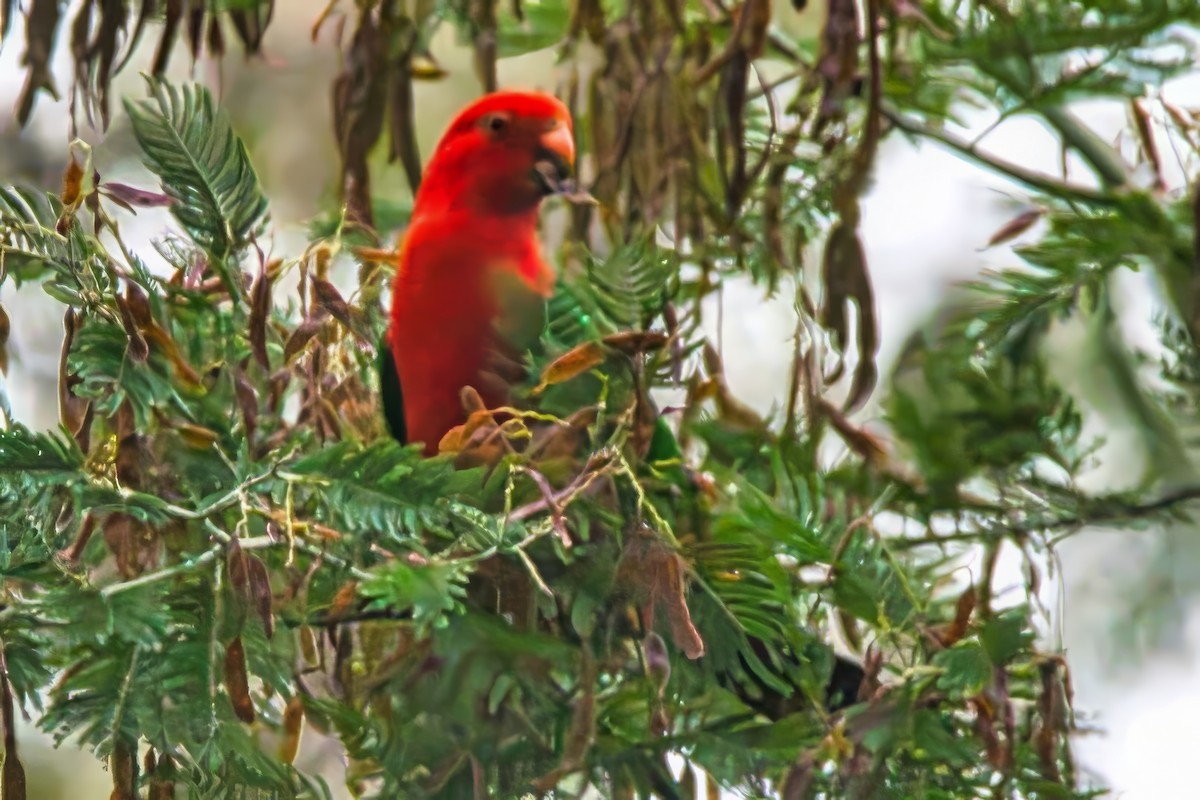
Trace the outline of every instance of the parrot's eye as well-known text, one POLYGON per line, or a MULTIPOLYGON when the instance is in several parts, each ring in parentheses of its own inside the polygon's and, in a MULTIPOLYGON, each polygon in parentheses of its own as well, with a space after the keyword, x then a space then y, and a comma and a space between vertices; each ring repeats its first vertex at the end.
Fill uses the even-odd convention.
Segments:
POLYGON ((483 127, 493 134, 500 134, 506 131, 509 127, 511 121, 508 115, 500 113, 486 115, 482 121, 483 127))

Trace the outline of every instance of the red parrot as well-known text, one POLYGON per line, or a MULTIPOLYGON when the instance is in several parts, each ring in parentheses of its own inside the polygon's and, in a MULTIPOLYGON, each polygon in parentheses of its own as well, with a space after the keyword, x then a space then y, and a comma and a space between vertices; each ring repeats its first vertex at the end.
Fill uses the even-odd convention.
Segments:
MULTIPOLYGON (((550 194, 574 194, 571 175, 576 155, 569 109, 551 95, 500 91, 483 97, 461 110, 439 142, 425 171, 402 247, 392 295, 390 325, 381 350, 381 377, 384 413, 393 436, 404 443, 421 442, 426 455, 435 455, 443 435, 466 420, 460 389, 474 386, 489 409, 509 404, 509 388, 517 378, 513 366, 541 330, 556 274, 543 257, 537 227, 540 202, 550 194)), ((809 703, 798 686, 785 695, 748 673, 750 692, 735 680, 721 679, 749 705, 775 720, 809 703)), ((836 655, 824 700, 831 712, 853 703, 864 673, 858 664, 836 655)), ((762 647, 752 636, 751 646, 762 647)))
POLYGON ((416 196, 393 285, 390 322, 381 364, 385 413, 394 436, 402 442, 423 442, 425 455, 436 455, 441 437, 466 419, 459 393, 464 385, 475 387, 489 409, 508 404, 514 366, 527 342, 541 331, 546 301, 554 288, 555 272, 542 256, 537 226, 540 202, 550 194, 571 192, 575 150, 572 121, 564 103, 543 93, 496 92, 474 101, 457 115, 435 148, 416 196))

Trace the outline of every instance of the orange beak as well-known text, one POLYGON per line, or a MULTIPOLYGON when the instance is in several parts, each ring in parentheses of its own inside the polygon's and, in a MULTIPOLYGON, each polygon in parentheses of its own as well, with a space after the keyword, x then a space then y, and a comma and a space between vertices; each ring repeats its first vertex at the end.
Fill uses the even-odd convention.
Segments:
POLYGON ((574 168, 575 156, 575 144, 571 126, 561 120, 555 120, 553 126, 540 137, 539 142, 542 148, 558 156, 570 167, 574 168))
POLYGON ((545 194, 559 194, 570 195, 576 192, 572 177, 575 160, 575 147, 572 130, 569 124, 561 120, 554 120, 544 132, 538 137, 535 158, 535 176, 545 194))

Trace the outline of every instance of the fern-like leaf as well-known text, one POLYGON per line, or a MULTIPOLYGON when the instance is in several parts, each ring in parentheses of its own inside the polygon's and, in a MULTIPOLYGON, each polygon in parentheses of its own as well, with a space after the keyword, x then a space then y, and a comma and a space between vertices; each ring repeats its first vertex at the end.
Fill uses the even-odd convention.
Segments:
POLYGON ((227 115, 216 109, 210 91, 197 84, 178 88, 156 78, 147 78, 152 98, 140 102, 125 101, 136 138, 146 158, 147 166, 162 179, 164 190, 173 200, 172 213, 195 242, 219 259, 224 259, 246 244, 266 219, 267 202, 243 143, 234 133, 227 115))

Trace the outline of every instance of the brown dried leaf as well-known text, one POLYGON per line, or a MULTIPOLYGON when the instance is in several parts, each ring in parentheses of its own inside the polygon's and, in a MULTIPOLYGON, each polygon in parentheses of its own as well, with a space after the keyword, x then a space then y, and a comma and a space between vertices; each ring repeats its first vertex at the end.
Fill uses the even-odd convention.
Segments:
POLYGON ((819 137, 825 126, 832 120, 840 119, 845 113, 843 106, 846 99, 854 94, 859 76, 859 58, 860 26, 856 0, 829 0, 829 9, 822 35, 822 50, 816 68, 823 81, 823 91, 816 123, 814 129, 814 136, 819 137))
POLYGON ((201 52, 201 45, 203 37, 206 0, 190 0, 186 20, 186 24, 189 47, 193 62, 199 59, 201 52))
POLYGON ((606 357, 604 347, 598 341, 589 341, 575 347, 557 358, 544 368, 539 384, 532 391, 535 396, 542 393, 548 386, 564 382, 576 377, 603 363, 606 357))
POLYGON ((300 745, 303 730, 304 714, 303 702, 299 694, 294 694, 285 706, 282 723, 282 731, 283 735, 280 742, 278 753, 279 760, 287 764, 293 764, 300 745))
POLYGON ((8 314, 0 304, 0 374, 7 375, 9 362, 7 344, 10 334, 11 323, 8 314))
POLYGON ((25 83, 17 103, 16 117, 19 127, 24 127, 30 119, 38 92, 44 90, 57 101, 59 97, 51 67, 51 59, 60 18, 60 0, 30 0, 26 13, 26 47, 22 60, 27 69, 25 83))
POLYGON ((781 791, 781 800, 808 800, 813 780, 813 758, 810 752, 805 752, 796 763, 792 765, 787 774, 781 791))
POLYGON ((83 380, 68 372, 68 356, 76 332, 83 323, 83 316, 69 307, 64 314, 64 336, 60 352, 58 384, 60 421, 72 434, 81 450, 86 453, 89 449, 91 424, 94 410, 90 400, 77 397, 73 392, 73 387, 83 380))
POLYGON ((124 297, 117 295, 114 299, 128 340, 127 353, 132 360, 137 363, 144 363, 149 355, 149 346, 141 332, 134 317, 133 312, 128 302, 124 297))
POLYGON ((331 619, 337 619, 344 615, 357 601, 357 596, 358 582, 354 580, 350 580, 343 584, 335 595, 331 603, 326 616, 331 619))
POLYGON ((84 516, 80 524, 79 532, 71 546, 63 552, 63 556, 69 563, 73 565, 78 563, 95 529, 96 523, 96 516, 90 510, 84 516))
POLYGON ((655 629, 655 621, 658 611, 665 613, 674 643, 692 661, 704 655, 705 644, 692 622, 685 598, 686 590, 685 576, 686 568, 681 557, 648 528, 643 527, 629 538, 618 569, 619 581, 632 592, 634 598, 641 606, 643 627, 649 631, 655 629))
POLYGON ((109 800, 137 800, 136 749, 123 737, 118 737, 115 742, 109 758, 109 770, 112 776, 113 788, 109 800))
POLYGON ((105 542, 114 556, 119 574, 126 580, 134 578, 141 573, 148 556, 144 548, 151 543, 146 526, 127 514, 120 512, 115 512, 108 515, 103 524, 103 533, 105 542))
POLYGON ((230 542, 226 550, 226 571, 230 584, 236 596, 244 602, 249 600, 250 595, 249 584, 249 575, 247 563, 248 557, 242 548, 239 539, 235 537, 230 542))
POLYGON ((246 561, 249 581, 249 599, 253 604, 263 625, 264 631, 268 639, 273 637, 274 628, 273 605, 273 596, 268 571, 263 561, 255 556, 248 556, 246 561))
POLYGON ((1064 700, 1056 662, 1048 659, 1040 665, 1041 689, 1037 703, 1039 719, 1033 735, 1034 745, 1041 767, 1042 776, 1045 780, 1056 783, 1060 780, 1057 754, 1064 714, 1064 700))
POLYGON ((84 175, 83 165, 75 159, 74 153, 71 153, 69 162, 64 172, 60 197, 64 208, 64 214, 73 213, 83 200, 82 187, 84 175))
POLYGON ((162 327, 152 320, 143 332, 147 339, 152 342, 161 349, 171 363, 177 378, 191 388, 197 389, 202 387, 202 382, 200 376, 195 370, 183 357, 176 343, 162 327))
POLYGON ((312 284, 313 298, 315 303, 326 311, 345 327, 349 331, 354 332, 349 307, 340 293, 333 284, 321 277, 314 277, 312 284))
POLYGON ((414 37, 407 52, 401 53, 395 64, 390 84, 390 96, 388 110, 389 162, 400 161, 411 189, 415 193, 419 187, 422 175, 422 166, 416 132, 416 119, 415 102, 412 81, 417 78, 426 79, 437 79, 446 73, 430 59, 423 65, 415 61, 415 56, 410 57, 411 46, 417 44, 414 37), (428 69, 418 74, 418 70, 430 64, 434 67, 431 73, 428 69))
POLYGON ((830 404, 821 397, 817 402, 820 412, 832 425, 834 429, 847 445, 867 463, 872 465, 880 463, 886 455, 886 450, 882 442, 875 436, 863 429, 854 425, 841 411, 830 404))
POLYGON ((246 658, 241 638, 235 637, 226 648, 224 664, 224 683, 236 716, 244 723, 251 724, 255 721, 255 708, 249 692, 246 658))
POLYGON ((1155 188, 1161 191, 1166 189, 1166 184, 1163 174, 1163 164, 1153 132, 1153 124, 1149 113, 1140 99, 1134 98, 1129 101, 1132 116, 1133 116, 1141 150, 1155 175, 1155 188))
POLYGON ((314 314, 305 318, 298 327, 294 330, 285 343, 284 352, 284 362, 289 363, 303 350, 308 343, 323 327, 326 318, 324 314, 314 314))
POLYGON ((149 299, 141 287, 131 281, 127 281, 125 288, 125 300, 134 321, 139 327, 147 327, 154 323, 149 299))
POLYGON ((666 345, 669 337, 665 333, 657 331, 623 331, 603 337, 600 341, 605 345, 628 355, 633 356, 646 352, 660 349, 666 345))
POLYGON ((124 57, 113 69, 114 74, 120 72, 125 66, 135 51, 145 28, 146 22, 152 17, 157 17, 159 0, 142 0, 139 7, 139 11, 133 31, 125 45, 125 52, 124 57))
POLYGON ((243 418, 245 438, 252 454, 256 452, 255 447, 255 436, 257 429, 257 425, 259 406, 259 397, 257 391, 246 379, 244 373, 239 370, 234 379, 235 394, 243 418))
POLYGON ((853 302, 858 310, 858 361, 848 396, 843 408, 847 412, 858 408, 869 396, 874 387, 877 375, 875 360, 879 344, 872 287, 862 245, 857 231, 840 219, 833 225, 825 248, 822 271, 826 289, 825 303, 822 309, 822 322, 831 332, 837 346, 844 352, 848 338, 847 302, 853 302))
POLYGON ((251 306, 248 324, 248 336, 253 356, 264 370, 271 370, 266 345, 266 331, 271 308, 272 282, 269 270, 263 264, 251 287, 251 306))
POLYGON ((389 76, 387 65, 387 44, 373 13, 367 8, 360 12, 357 27, 342 60, 343 68, 334 81, 333 94, 334 129, 342 167, 340 190, 346 209, 347 223, 370 228, 374 227, 369 184, 368 155, 382 134, 389 76))
POLYGON ((10 29, 16 6, 16 0, 0 0, 0 43, 6 38, 10 29))
POLYGON ((171 779, 174 771, 174 766, 169 756, 165 753, 159 755, 152 771, 148 767, 146 772, 152 776, 150 782, 148 800, 174 800, 175 796, 174 783, 171 779))
POLYGON ((1014 239, 1031 228, 1045 213, 1046 209, 1039 207, 1034 207, 1024 211, 997 230, 989 239, 984 249, 1008 242, 1014 239))
POLYGON ((125 34, 128 15, 128 4, 120 2, 103 2, 101 6, 101 15, 99 24, 92 42, 89 47, 89 65, 95 72, 95 86, 103 129, 107 129, 110 119, 110 102, 109 93, 112 75, 118 49, 118 40, 125 34))
POLYGON ((273 17, 274 5, 274 0, 267 2, 249 10, 237 9, 228 10, 227 14, 231 21, 247 55, 254 55, 260 52, 264 35, 273 17))
POLYGON ((151 71, 153 75, 161 77, 165 72, 178 35, 181 23, 184 17, 188 0, 166 0, 165 7, 163 29, 153 59, 151 71))
POLYGON ((306 666, 316 666, 319 662, 319 657, 316 636, 312 628, 307 625, 302 625, 298 632, 303 663, 306 666))
POLYGON ((218 59, 225 54, 224 36, 220 21, 220 16, 214 13, 209 19, 206 34, 206 40, 208 55, 218 59))

